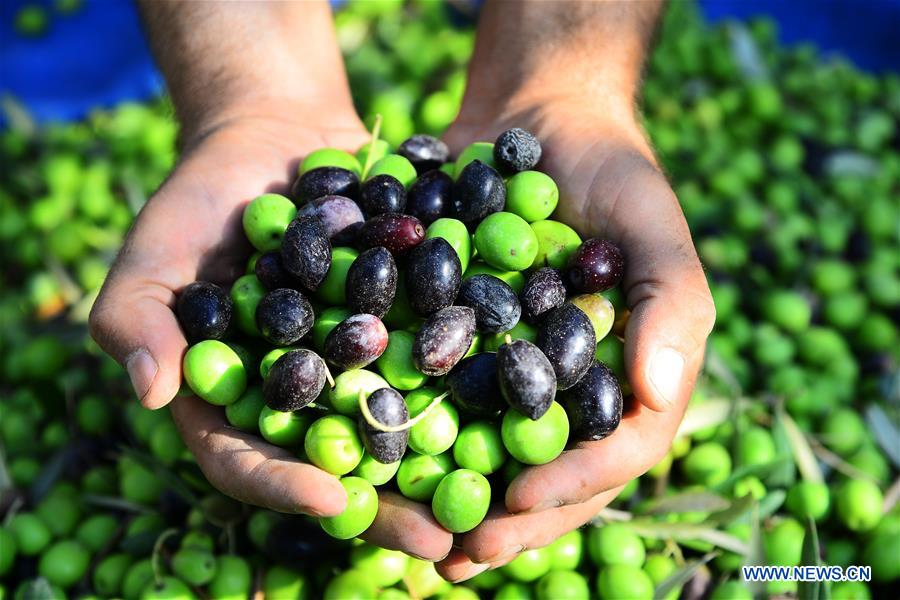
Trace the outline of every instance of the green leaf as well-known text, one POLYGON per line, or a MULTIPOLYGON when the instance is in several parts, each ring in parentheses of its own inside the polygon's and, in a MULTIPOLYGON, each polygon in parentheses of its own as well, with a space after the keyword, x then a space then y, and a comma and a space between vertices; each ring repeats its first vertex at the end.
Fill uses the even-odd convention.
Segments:
POLYGON ((790 465, 791 459, 787 456, 781 456, 773 461, 766 463, 748 465, 744 465, 734 470, 726 480, 714 486, 712 490, 722 493, 726 493, 730 492, 735 483, 748 476, 755 476, 764 480, 771 474, 790 465))
POLYGON ((729 501, 716 493, 700 490, 678 493, 651 501, 643 512, 644 514, 659 515, 674 513, 701 512, 712 512, 726 510, 730 505, 729 501))
POLYGON ((624 523, 640 536, 655 539, 668 539, 705 542, 724 549, 743 555, 748 553, 748 545, 742 540, 732 535, 719 531, 704 524, 676 523, 666 523, 642 519, 624 523))
MULTIPOLYGON (((774 415, 772 431, 777 457, 792 457, 792 448, 785 427, 784 421, 781 417, 785 412, 776 410, 774 415)), ((791 486, 794 482, 796 478, 795 467, 793 460, 785 462, 780 468, 774 470, 768 477, 768 483, 772 486, 785 488, 791 486)))
POLYGON ((67 455, 71 452, 70 447, 63 447, 46 460, 43 467, 29 488, 29 494, 32 499, 36 501, 41 499, 48 493, 55 483, 61 476, 67 461, 67 455))
MULTIPOLYGON (((806 525, 806 531, 802 547, 801 560, 802 565, 807 566, 821 566, 822 562, 819 552, 819 543, 817 529, 814 520, 808 517, 806 525)), ((823 596, 823 592, 827 587, 826 582, 814 581, 800 581, 798 584, 798 600, 821 600, 823 596)))
POLYGON ((86 503, 95 505, 100 507, 129 512, 144 514, 153 514, 155 511, 145 506, 134 503, 119 497, 108 496, 100 495, 86 494, 81 497, 86 503))
POLYGON ((688 436, 707 427, 718 425, 729 420, 739 401, 726 398, 711 398, 706 400, 689 404, 677 433, 675 437, 688 436))
POLYGON ((720 554, 718 550, 706 554, 698 560, 690 562, 659 583, 654 592, 653 600, 664 600, 671 591, 687 583, 701 567, 720 554))
POLYGON ((726 526, 738 520, 744 516, 757 505, 756 500, 749 494, 736 499, 732 503, 724 509, 710 515, 705 521, 708 524, 719 526, 726 526))
MULTIPOLYGON (((758 506, 752 510, 750 521, 751 529, 750 538, 748 543, 749 547, 749 552, 744 555, 743 565, 746 566, 766 565, 761 531, 762 529, 761 522, 763 518, 761 508, 758 506)), ((757 580, 745 582, 755 599, 765 597, 766 589, 765 583, 757 580)))
POLYGON ((776 410, 776 414, 781 423, 786 438, 791 448, 794 461, 803 479, 814 483, 824 483, 824 479, 818 462, 805 436, 791 416, 780 405, 776 410))
POLYGON ((895 467, 900 468, 900 446, 897 442, 900 437, 900 430, 895 423, 892 422, 888 416, 880 406, 876 404, 870 404, 866 410, 866 420, 870 427, 876 440, 883 451, 890 459, 894 464, 895 467))
POLYGON ((772 515, 780 509, 786 498, 786 492, 783 490, 773 490, 766 494, 759 503, 759 519, 765 519, 772 515))

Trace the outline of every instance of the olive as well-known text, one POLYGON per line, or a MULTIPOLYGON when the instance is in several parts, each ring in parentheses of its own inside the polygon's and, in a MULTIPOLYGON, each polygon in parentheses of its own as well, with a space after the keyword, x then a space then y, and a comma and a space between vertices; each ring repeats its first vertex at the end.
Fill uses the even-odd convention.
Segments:
POLYGON ((406 187, 397 178, 387 174, 381 174, 370 178, 363 183, 360 189, 360 197, 359 204, 365 213, 369 217, 385 213, 401 213, 405 210, 407 199, 406 187))
MULTIPOLYGON (((358 418, 359 429, 367 452, 377 461, 383 464, 389 464, 399 461, 403 456, 406 450, 409 436, 409 430, 405 429, 401 431, 383 431, 369 423, 361 412, 358 418)), ((409 412, 402 396, 392 388, 381 388, 370 394, 365 401, 371 417, 382 425, 390 427, 403 426, 409 419, 409 412)))
POLYGON ((285 233, 281 249, 282 265, 286 271, 297 278, 302 286, 310 291, 315 291, 327 274, 331 264, 332 257, 331 244, 327 233, 320 220, 313 216, 305 215, 296 217, 289 225, 285 233))
POLYGON ((359 190, 359 179, 355 172, 340 167, 324 166, 307 171, 296 180, 292 186, 291 195, 297 207, 325 196, 336 195, 357 199, 359 190))
POLYGON ((324 387, 326 379, 326 368, 322 358, 312 351, 304 349, 298 349, 285 353, 273 363, 264 381, 263 390, 266 405, 274 410, 285 412, 298 410, 308 405, 316 399, 324 387))
POLYGON ((388 342, 388 332, 381 320, 376 315, 362 313, 350 316, 335 327, 326 338, 324 346, 324 355, 328 362, 344 369, 356 369, 364 367, 377 359, 386 349, 388 342))
POLYGON ((432 238, 426 240, 410 251, 407 259, 405 273, 405 282, 408 300, 413 311, 422 316, 426 316, 453 304, 459 290, 462 275, 460 261, 453 247, 444 238, 432 238))
POLYGON ((487 333, 496 333, 510 330, 517 324, 521 315, 521 308, 516 294, 510 286, 499 278, 486 274, 479 274, 468 278, 460 285, 457 301, 459 305, 471 307, 474 311, 478 330, 487 333))
POLYGON ((406 213, 419 218, 426 227, 440 218, 449 216, 451 207, 451 191, 454 183, 450 176, 439 170, 432 170, 421 175, 410 188, 407 196, 406 213))
POLYGON ((345 288, 347 306, 353 311, 359 313, 369 313, 381 318, 388 312, 393 303, 397 288, 397 268, 392 255, 383 247, 375 247, 363 252, 355 259, 347 273, 345 288))
POLYGON ((623 410, 623 397, 618 381, 614 373, 603 363, 595 361, 584 376, 572 387, 560 393, 560 401, 568 416, 573 438, 580 440, 600 440, 611 434, 619 425, 623 410))
POLYGON ((439 376, 446 374, 461 360, 471 345, 476 330, 474 312, 469 307, 451 306, 440 310, 429 317, 416 334, 412 350, 414 363, 417 369, 426 375, 439 376))
POLYGON ((550 361, 538 347, 527 340, 519 339, 501 345, 497 353, 497 376, 501 393, 508 404, 531 419, 536 420, 543 416, 554 401, 556 390, 556 376, 550 361))
POLYGON ((297 212, 298 215, 306 215, 318 217, 333 245, 338 246, 350 245, 353 239, 353 235, 364 222, 364 217, 361 209, 352 199, 336 195, 328 195, 314 200, 300 207, 297 212))
POLYGON ((269 292, 260 300, 256 310, 256 321, 257 327, 265 340, 277 346, 286 346, 296 343, 312 328, 315 318, 312 306, 306 298, 298 291, 292 289, 280 288, 269 292))
POLYGON ((421 221, 413 216, 394 213, 384 213, 373 217, 366 221, 359 230, 358 242, 361 249, 383 246, 396 257, 402 255, 422 242, 425 237, 425 229, 421 221))
POLYGON ((571 303, 565 303, 548 314, 538 329, 536 344, 548 358, 556 374, 558 389, 563 390, 570 388, 587 372, 593 362, 596 348, 596 337, 592 323, 585 313, 571 303))
POLYGON ((503 399, 498 378, 498 366, 497 353, 491 352, 481 352, 468 357, 459 362, 447 375, 446 384, 450 392, 455 405, 469 414, 480 417, 489 417, 498 415, 504 407, 503 399))
POLYGON ((520 294, 520 299, 523 318, 530 323, 535 324, 549 311, 563 305, 566 299, 566 288, 558 270, 548 267, 544 267, 534 272, 527 280, 520 294))
POLYGON ((430 135, 420 134, 415 134, 401 143, 397 150, 398 154, 408 159, 420 175, 440 167, 449 157, 449 148, 443 141, 430 135))
POLYGON ((208 339, 219 339, 225 335, 231 322, 232 312, 232 301, 228 293, 213 283, 199 281, 187 285, 179 295, 176 305, 176 315, 188 341, 192 343, 208 339))
POLYGON ((280 288, 300 289, 301 287, 299 280, 285 270, 282 261, 280 251, 269 251, 259 256, 256 261, 254 267, 254 273, 261 284, 268 290, 272 290, 280 288))
POLYGON ((474 160, 465 166, 454 184, 452 192, 452 215, 470 227, 474 227, 489 214, 503 210, 506 199, 506 190, 504 181, 497 171, 479 160, 474 160))

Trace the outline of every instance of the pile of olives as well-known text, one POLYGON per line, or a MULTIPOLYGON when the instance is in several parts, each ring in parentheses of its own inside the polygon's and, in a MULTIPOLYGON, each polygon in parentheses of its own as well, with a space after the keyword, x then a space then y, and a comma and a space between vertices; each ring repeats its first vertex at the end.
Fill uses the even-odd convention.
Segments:
POLYGON ((229 292, 213 283, 198 281, 180 291, 175 310, 190 346, 183 360, 184 380, 197 397, 222 407, 232 426, 257 433, 273 444, 295 449, 299 458, 339 477, 351 500, 343 514, 320 520, 324 530, 346 540, 364 532, 378 513, 375 486, 394 485, 405 497, 430 504, 435 517, 450 532, 469 532, 485 518, 492 496, 524 466, 550 463, 571 441, 603 439, 617 429, 624 401, 616 374, 596 358, 597 344, 613 330, 615 309, 604 293, 621 280, 625 261, 619 248, 607 239, 582 239, 570 226, 549 219, 560 197, 555 181, 536 169, 541 153, 540 142, 527 131, 511 128, 491 143, 473 143, 451 162, 446 144, 429 135, 413 135, 390 154, 386 144, 374 139, 354 155, 332 147, 313 151, 301 163, 289 197, 269 193, 250 201, 243 213, 244 232, 257 252, 229 292))

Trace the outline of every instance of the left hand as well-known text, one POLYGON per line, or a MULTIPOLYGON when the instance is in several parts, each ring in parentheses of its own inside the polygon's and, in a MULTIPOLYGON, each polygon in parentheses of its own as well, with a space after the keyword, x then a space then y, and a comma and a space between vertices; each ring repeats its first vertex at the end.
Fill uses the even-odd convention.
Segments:
POLYGON ((609 239, 618 244, 625 255, 626 267, 622 287, 631 314, 625 332, 626 370, 635 401, 630 403, 618 429, 605 440, 577 443, 551 463, 526 469, 508 486, 504 506, 496 506, 480 526, 456 540, 456 548, 437 568, 446 579, 457 582, 508 562, 524 550, 543 546, 587 522, 616 497, 624 484, 647 471, 665 455, 678 428, 703 359, 706 338, 713 327, 715 312, 708 286, 677 198, 659 169, 650 146, 630 110, 615 110, 596 102, 549 97, 510 101, 497 109, 497 116, 489 118, 465 108, 445 137, 456 154, 472 141, 492 141, 506 128, 521 127, 534 133, 542 143, 543 153, 539 167, 556 180, 560 190, 560 202, 553 217, 574 227, 584 238, 593 236, 609 239))

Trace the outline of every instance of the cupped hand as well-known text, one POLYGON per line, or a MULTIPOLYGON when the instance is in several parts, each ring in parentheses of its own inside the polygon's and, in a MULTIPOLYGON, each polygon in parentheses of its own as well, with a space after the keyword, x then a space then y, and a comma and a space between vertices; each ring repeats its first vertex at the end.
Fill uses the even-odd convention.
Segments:
MULTIPOLYGON (((223 492, 242 501, 284 512, 324 516, 339 514, 345 507, 347 497, 337 478, 297 459, 291 452, 228 426, 223 410, 193 397, 175 397, 181 385, 181 364, 187 343, 172 310, 177 292, 195 280, 208 280, 227 287, 244 272, 252 249, 245 240, 240 220, 244 205, 263 192, 286 193, 299 160, 309 151, 328 146, 354 151, 370 138, 355 114, 326 118, 323 110, 308 120, 297 114, 296 107, 258 107, 198 132, 189 138, 177 167, 140 212, 111 270, 90 316, 90 331, 101 347, 126 368, 141 404, 153 410, 168 404, 183 438, 209 481, 223 492)), ((444 557, 450 549, 451 536, 435 522, 429 510, 388 492, 380 497, 379 516, 367 535, 375 543, 434 560, 444 557)))
POLYGON ((609 503, 628 481, 644 473, 666 454, 682 417, 704 356, 705 342, 715 319, 713 302, 678 201, 657 164, 649 144, 630 111, 604 109, 602 102, 549 99, 497 108, 499 116, 484 118, 482 113, 465 110, 446 135, 447 142, 456 153, 473 141, 492 141, 506 128, 523 127, 536 135, 544 148, 539 168, 553 177, 560 189, 560 202, 553 217, 570 225, 584 237, 600 237, 614 241, 622 249, 626 263, 622 287, 630 314, 624 336, 627 377, 634 396, 616 432, 604 440, 576 443, 551 463, 526 469, 508 486, 504 505, 495 507, 483 523, 457 541, 458 548, 439 564, 440 573, 454 582, 506 563, 523 550, 544 546, 563 534, 586 523, 609 503))

